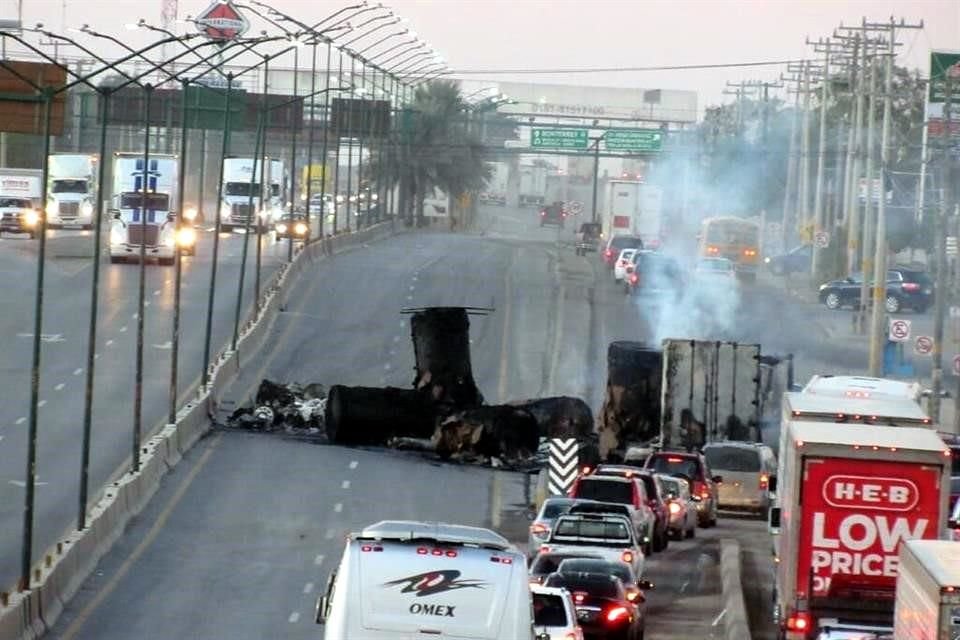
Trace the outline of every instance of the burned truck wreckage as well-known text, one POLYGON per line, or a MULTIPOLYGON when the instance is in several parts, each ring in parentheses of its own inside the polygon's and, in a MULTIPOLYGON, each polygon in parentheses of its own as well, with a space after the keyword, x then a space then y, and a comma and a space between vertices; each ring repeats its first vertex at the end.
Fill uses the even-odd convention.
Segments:
POLYGON ((352 446, 386 446, 432 452, 441 459, 526 469, 542 463, 546 440, 554 438, 577 439, 581 465, 623 460, 629 446, 692 450, 717 439, 758 440, 766 416, 779 416, 779 408, 768 402, 783 390, 776 372, 779 359, 760 356, 759 345, 672 339, 655 346, 629 341, 612 342, 607 350, 608 378, 603 402, 596 420, 584 399, 565 396, 514 400, 501 405, 487 404, 473 377, 469 339, 470 315, 489 315, 491 308, 434 307, 408 310, 415 360, 414 376, 410 388, 306 384, 280 384, 264 379, 251 406, 238 409, 225 421, 228 428, 285 432, 332 444, 352 446))

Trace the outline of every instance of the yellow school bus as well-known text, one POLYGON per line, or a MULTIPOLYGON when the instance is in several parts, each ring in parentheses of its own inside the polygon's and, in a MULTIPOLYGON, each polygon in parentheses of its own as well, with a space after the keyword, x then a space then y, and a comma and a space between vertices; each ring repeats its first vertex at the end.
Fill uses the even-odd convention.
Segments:
POLYGON ((714 217, 703 220, 699 240, 699 253, 701 257, 725 258, 733 262, 737 271, 746 275, 755 275, 759 264, 759 247, 760 229, 758 223, 737 217, 714 217))

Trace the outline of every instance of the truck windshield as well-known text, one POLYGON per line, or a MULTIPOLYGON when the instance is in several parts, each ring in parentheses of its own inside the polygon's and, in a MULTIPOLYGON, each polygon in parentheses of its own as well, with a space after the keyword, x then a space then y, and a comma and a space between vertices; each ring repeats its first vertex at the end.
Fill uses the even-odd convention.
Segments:
POLYGON ((167 211, 169 202, 167 194, 147 194, 145 200, 142 193, 125 193, 121 195, 120 209, 131 209, 144 208, 148 210, 152 210, 167 211), (145 202, 145 207, 141 206, 141 202, 145 202))
POLYGON ((224 186, 224 193, 228 196, 260 196, 260 186, 258 183, 254 183, 251 189, 251 184, 248 182, 227 182, 224 186))
POLYGON ((51 187, 51 193, 86 193, 88 189, 87 182, 86 180, 53 180, 51 187))
POLYGON ((632 504, 633 500, 632 485, 628 482, 616 480, 590 479, 583 479, 578 485, 576 498, 625 504, 632 504))
POLYGON ((614 521, 587 520, 570 518, 562 518, 558 524, 555 533, 555 538, 572 537, 578 537, 604 539, 621 541, 625 544, 629 543, 629 536, 625 523, 614 521))
POLYGON ((0 208, 30 208, 31 204, 30 200, 17 198, 0 198, 0 208))

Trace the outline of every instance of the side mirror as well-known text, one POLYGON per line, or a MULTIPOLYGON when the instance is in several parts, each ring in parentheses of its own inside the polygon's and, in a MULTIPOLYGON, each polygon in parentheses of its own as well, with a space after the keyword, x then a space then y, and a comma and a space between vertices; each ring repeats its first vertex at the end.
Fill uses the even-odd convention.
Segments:
POLYGON ((528 520, 529 521, 533 521, 536 516, 536 512, 531 508, 526 511, 526 516, 528 520))
POLYGON ((769 509, 768 518, 768 531, 771 535, 775 535, 779 534, 781 522, 781 507, 773 507, 769 509))
POLYGON ((639 579, 637 583, 638 588, 645 591, 653 590, 655 586, 653 582, 643 579, 639 579))
POLYGON ((329 597, 325 594, 319 598, 316 605, 315 622, 318 624, 322 624, 326 621, 327 613, 329 606, 329 597))
POLYGON ((768 479, 768 493, 776 493, 777 489, 777 475, 771 475, 768 479))
POLYGON ((712 481, 715 483, 720 484, 724 481, 723 480, 722 476, 719 475, 713 476, 712 481))

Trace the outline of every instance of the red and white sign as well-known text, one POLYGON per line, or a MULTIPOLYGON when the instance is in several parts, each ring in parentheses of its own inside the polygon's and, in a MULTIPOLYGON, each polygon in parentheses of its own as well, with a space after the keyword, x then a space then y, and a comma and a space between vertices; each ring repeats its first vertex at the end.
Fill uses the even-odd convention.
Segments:
POLYGON ((229 0, 214 0, 211 5, 194 19, 199 30, 212 40, 221 41, 233 40, 243 35, 249 28, 249 22, 229 0))
POLYGON ((932 352, 934 344, 933 338, 929 336, 918 336, 914 343, 914 350, 917 355, 928 355, 932 352))
POLYGON ((958 355, 953 358, 952 363, 952 368, 954 375, 960 376, 960 355, 958 355))
POLYGON ((802 501, 803 506, 797 572, 797 597, 893 598, 898 567, 898 546, 904 540, 918 538, 935 539, 938 533, 940 501, 940 469, 918 464, 872 460, 834 459, 807 459, 805 466, 802 501))
POLYGON ((890 341, 897 342, 905 342, 909 340, 911 331, 911 326, 912 320, 894 319, 890 321, 889 328, 889 332, 888 336, 890 341))
POLYGON ((825 231, 817 231, 814 235, 814 245, 818 248, 823 249, 829 247, 829 233, 825 231))

